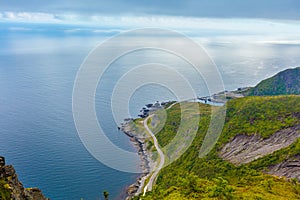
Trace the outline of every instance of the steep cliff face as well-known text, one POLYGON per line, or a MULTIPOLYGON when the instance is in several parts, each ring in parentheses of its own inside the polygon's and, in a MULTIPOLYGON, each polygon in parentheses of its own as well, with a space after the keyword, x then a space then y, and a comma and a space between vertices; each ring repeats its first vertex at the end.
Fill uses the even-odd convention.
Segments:
MULTIPOLYGON (((236 165, 246 164, 269 155, 271 156, 275 152, 281 150, 290 146, 299 140, 300 136, 300 123, 298 125, 281 130, 272 135, 268 138, 262 138, 257 135, 251 135, 249 136, 240 134, 235 137, 223 147, 219 153, 220 157, 236 165)), ((294 178, 300 181, 300 152, 296 151, 297 155, 284 155, 284 153, 280 156, 285 156, 285 159, 279 163, 268 165, 268 163, 264 163, 265 170, 262 170, 266 173, 274 175, 279 177, 294 178)), ((276 161, 279 157, 273 156, 272 160, 276 161)), ((293 154, 290 151, 289 154, 293 154)))
POLYGON ((222 158, 231 162, 237 165, 245 164, 250 162, 261 157, 271 154, 276 151, 289 146, 297 140, 300 136, 300 123, 298 125, 281 130, 275 133, 268 138, 264 139, 258 135, 251 135, 249 136, 241 134, 235 137, 228 143, 223 147, 219 154, 222 158))
POLYGON ((0 189, 1 194, 0 199, 6 200, 10 199, 17 200, 50 200, 44 196, 39 188, 24 188, 22 184, 18 179, 18 177, 14 168, 12 165, 5 165, 5 161, 3 157, 0 157, 0 179, 3 187, 0 189))
POLYGON ((275 175, 281 177, 283 176, 289 178, 294 178, 300 181, 300 155, 297 155, 292 157, 287 160, 275 165, 270 166, 266 172, 266 173, 275 175))
POLYGON ((299 180, 300 166, 300 97, 294 95, 290 96, 254 97, 246 97, 242 99, 238 99, 228 102, 227 122, 224 127, 224 132, 221 145, 218 150, 218 155, 223 159, 232 163, 237 166, 244 165, 260 171, 280 177, 295 178, 299 180))

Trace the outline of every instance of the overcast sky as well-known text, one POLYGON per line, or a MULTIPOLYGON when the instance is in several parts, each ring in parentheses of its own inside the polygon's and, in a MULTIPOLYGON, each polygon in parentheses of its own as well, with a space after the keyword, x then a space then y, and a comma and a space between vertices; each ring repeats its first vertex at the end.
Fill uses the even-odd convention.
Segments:
MULTIPOLYGON (((109 0, 105 1, 101 0, 11 0, 4 1, 0 1, 0 22, 17 22, 18 24, 11 27, 7 25, 6 29, 17 31, 33 30, 40 31, 37 29, 31 29, 28 27, 20 27, 28 25, 22 22, 53 24, 61 24, 65 27, 62 31, 71 34, 89 31, 93 33, 100 33, 109 31, 114 33, 134 28, 154 27, 171 29, 183 32, 191 36, 211 35, 222 34, 222 40, 230 40, 245 37, 244 41, 274 42, 300 44, 300 0, 109 0), (74 26, 67 29, 65 24, 74 26), (93 27, 87 30, 86 27, 93 27)), ((217 40, 216 35, 212 40, 217 40)))
POLYGON ((127 16, 138 15, 159 15, 182 16, 211 18, 256 18, 279 19, 300 19, 300 0, 106 0, 51 0, 47 1, 41 0, 4 0, 0 2, 0 12, 37 12, 55 14, 89 15, 123 15, 127 16))

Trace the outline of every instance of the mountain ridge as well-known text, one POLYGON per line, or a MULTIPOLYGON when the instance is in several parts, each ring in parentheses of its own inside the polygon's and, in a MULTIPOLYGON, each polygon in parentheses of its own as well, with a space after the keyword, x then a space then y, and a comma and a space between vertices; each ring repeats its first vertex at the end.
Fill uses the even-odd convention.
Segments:
POLYGON ((255 87, 251 88, 245 92, 244 91, 244 95, 249 96, 258 96, 279 95, 283 95, 296 94, 296 95, 300 94, 300 67, 295 67, 297 68, 291 68, 280 72, 273 76, 262 81, 255 86, 255 87))

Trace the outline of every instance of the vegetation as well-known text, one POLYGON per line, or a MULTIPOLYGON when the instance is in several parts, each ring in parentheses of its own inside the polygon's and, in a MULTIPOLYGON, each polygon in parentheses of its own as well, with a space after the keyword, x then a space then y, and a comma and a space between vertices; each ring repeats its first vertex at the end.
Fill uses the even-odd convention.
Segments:
MULTIPOLYGON (((268 137, 280 129, 292 126, 300 122, 300 96, 275 96, 273 97, 248 97, 229 101, 227 105, 227 113, 223 131, 216 145, 210 153, 201 159, 199 156, 199 151, 209 124, 211 110, 215 108, 209 105, 199 104, 200 115, 199 126, 196 136, 191 145, 179 159, 162 169, 158 177, 156 185, 152 191, 147 193, 143 200, 162 199, 178 199, 182 200, 189 199, 287 199, 300 199, 300 184, 295 180, 288 181, 282 178, 264 174, 260 172, 271 164, 278 163, 290 156, 300 154, 300 139, 292 145, 245 165, 236 166, 218 157, 218 150, 233 137, 238 134, 258 134, 265 138, 268 137)), ((157 135, 157 139, 162 147, 166 146, 175 136, 179 123, 189 123, 190 119, 184 122, 180 121, 181 113, 179 104, 167 110, 167 117, 166 124, 157 135)))
POLYGON ((300 94, 300 67, 292 69, 288 69, 279 73, 272 77, 262 81, 256 86, 245 92, 246 95, 255 96, 277 95, 298 94, 300 94))
POLYGON ((299 96, 274 96, 270 97, 246 97, 241 99, 237 99, 229 101, 227 105, 227 110, 226 123, 224 131, 227 134, 223 134, 222 138, 225 142, 237 134, 241 133, 249 135, 252 134, 258 134, 265 138, 269 137, 272 134, 281 129, 292 126, 299 123, 300 105, 299 96))
POLYGON ((108 191, 104 191, 103 194, 105 200, 108 200, 109 195, 108 191))
POLYGON ((0 179, 0 199, 3 200, 10 200, 11 198, 11 192, 9 188, 11 187, 6 183, 6 181, 0 179))
POLYGON ((258 159, 254 161, 250 164, 251 168, 259 169, 260 170, 266 170, 266 167, 272 165, 277 164, 297 155, 299 155, 300 151, 300 139, 298 139, 298 140, 288 147, 277 151, 272 154, 266 156, 258 159))

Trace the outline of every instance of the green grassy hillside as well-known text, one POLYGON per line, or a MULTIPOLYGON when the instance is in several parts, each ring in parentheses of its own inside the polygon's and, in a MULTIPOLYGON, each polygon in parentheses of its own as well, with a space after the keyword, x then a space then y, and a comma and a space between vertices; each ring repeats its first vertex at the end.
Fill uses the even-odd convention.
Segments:
POLYGON ((250 88, 246 93, 245 91, 245 95, 254 96, 258 96, 277 95, 298 94, 300 94, 300 67, 297 68, 291 69, 290 69, 280 72, 274 76, 270 78, 266 79, 262 81, 256 86, 252 88, 250 88))
MULTIPOLYGON (((237 134, 258 134, 264 137, 268 137, 277 131, 284 128, 292 126, 300 122, 300 96, 277 96, 275 97, 248 97, 227 102, 227 111, 226 120, 223 131, 215 147, 208 155, 203 158, 199 158, 199 151, 210 121, 210 109, 214 108, 207 105, 199 104, 200 114, 199 128, 195 138, 188 150, 177 160, 163 169, 160 173, 153 191, 147 193, 146 196, 141 198, 146 200, 161 199, 178 199, 182 200, 187 199, 274 199, 300 199, 300 186, 298 182, 294 180, 289 180, 262 173, 261 171, 270 165, 277 163, 287 158, 292 155, 300 154, 300 139, 287 148, 283 149, 245 165, 236 166, 219 158, 218 152, 221 147, 237 134)), ((167 111, 168 117, 164 128, 157 134, 157 138, 161 146, 164 146, 174 138, 180 119, 180 108, 178 104, 167 111)))

